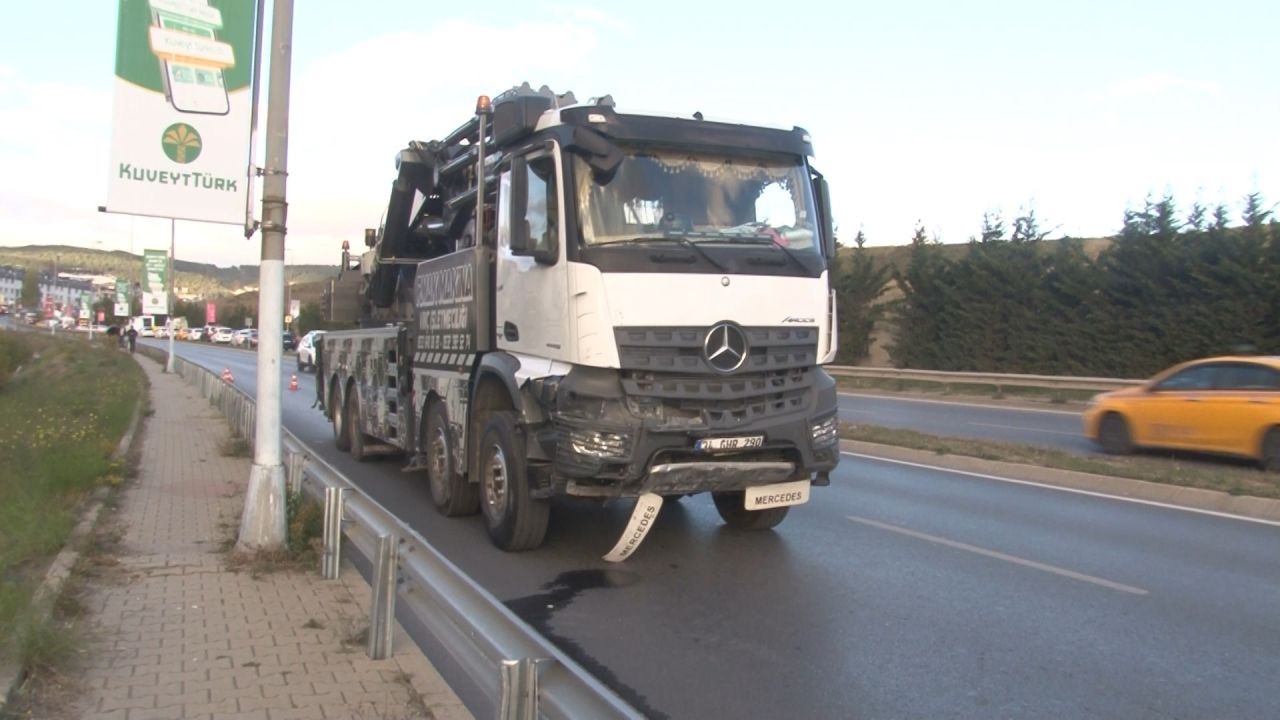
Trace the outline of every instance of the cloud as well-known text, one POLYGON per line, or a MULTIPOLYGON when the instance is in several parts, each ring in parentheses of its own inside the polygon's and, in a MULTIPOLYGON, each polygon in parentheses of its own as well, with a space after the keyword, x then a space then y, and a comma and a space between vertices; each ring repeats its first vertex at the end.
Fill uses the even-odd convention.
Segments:
POLYGON ((478 94, 496 94, 522 81, 547 82, 560 92, 598 46, 596 26, 572 17, 489 27, 464 20, 448 20, 426 30, 382 35, 332 53, 296 70, 291 111, 289 171, 290 239, 306 245, 305 256, 321 261, 335 255, 341 238, 357 244, 363 228, 378 225, 395 171, 394 158, 410 139, 428 140, 442 137, 470 118, 478 94), (486 45, 503 51, 477 53, 474 39, 484 37, 486 45))

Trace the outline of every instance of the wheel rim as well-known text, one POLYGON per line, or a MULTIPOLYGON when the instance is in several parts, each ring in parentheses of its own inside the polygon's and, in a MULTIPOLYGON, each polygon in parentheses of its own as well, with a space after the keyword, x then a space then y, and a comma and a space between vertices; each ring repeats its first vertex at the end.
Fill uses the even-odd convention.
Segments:
POLYGON ((508 493, 508 482, 509 476, 507 462, 502 448, 496 445, 492 449, 484 470, 484 498, 486 507, 490 510, 490 516, 495 518, 500 517, 505 510, 508 493))
MULTIPOLYGON (((343 431, 343 403, 339 402, 334 404, 333 413, 333 420, 336 435, 340 436, 343 431)), ((330 393, 330 398, 333 398, 336 391, 336 387, 335 390, 330 393)))
POLYGON ((439 497, 443 498, 446 486, 445 472, 447 467, 447 441, 443 427, 437 427, 430 437, 428 453, 429 453, 429 471, 432 485, 439 497))

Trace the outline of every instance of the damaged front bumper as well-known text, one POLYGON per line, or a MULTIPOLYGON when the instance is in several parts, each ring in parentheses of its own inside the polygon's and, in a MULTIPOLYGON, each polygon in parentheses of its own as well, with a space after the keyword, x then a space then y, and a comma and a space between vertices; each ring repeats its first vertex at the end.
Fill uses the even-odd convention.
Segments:
MULTIPOLYGON (((576 368, 564 377, 529 382, 525 399, 535 402, 541 416, 531 436, 546 461, 536 471, 539 495, 565 494, 594 497, 636 497, 649 493, 668 495, 731 491, 803 478, 823 486, 839 460, 835 382, 820 366, 789 373, 784 386, 771 378, 767 389, 780 391, 713 402, 661 400, 629 393, 621 371, 595 368, 576 368), (733 449, 703 449, 706 445, 736 445, 733 449), (740 439, 742 443, 698 441, 740 439)), ((756 382, 752 377, 716 379, 726 387, 725 395, 733 396, 732 389, 756 382)))

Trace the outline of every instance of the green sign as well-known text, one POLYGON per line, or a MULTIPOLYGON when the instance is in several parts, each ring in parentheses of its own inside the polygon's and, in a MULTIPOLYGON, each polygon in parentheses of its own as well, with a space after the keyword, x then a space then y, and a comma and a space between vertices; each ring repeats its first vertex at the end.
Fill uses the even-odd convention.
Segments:
POLYGON ((122 318, 128 317, 130 313, 129 289, 128 281, 117 277, 115 283, 115 299, 113 311, 114 316, 122 318))
POLYGON ((167 274, 168 270, 168 252, 163 250, 144 250, 144 265, 141 285, 143 293, 143 314, 168 314, 167 274))

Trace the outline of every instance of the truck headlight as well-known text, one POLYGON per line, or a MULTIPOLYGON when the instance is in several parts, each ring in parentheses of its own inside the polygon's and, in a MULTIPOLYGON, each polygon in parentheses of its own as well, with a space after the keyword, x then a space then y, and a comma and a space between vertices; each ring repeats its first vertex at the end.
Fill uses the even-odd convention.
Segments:
POLYGON ((630 436, 623 434, 582 429, 570 429, 567 435, 567 440, 572 451, 577 454, 600 459, 606 459, 627 460, 630 455, 630 436))
POLYGON ((823 447, 834 444, 838 438, 838 421, 836 415, 816 423, 811 426, 812 437, 814 447, 823 447))

